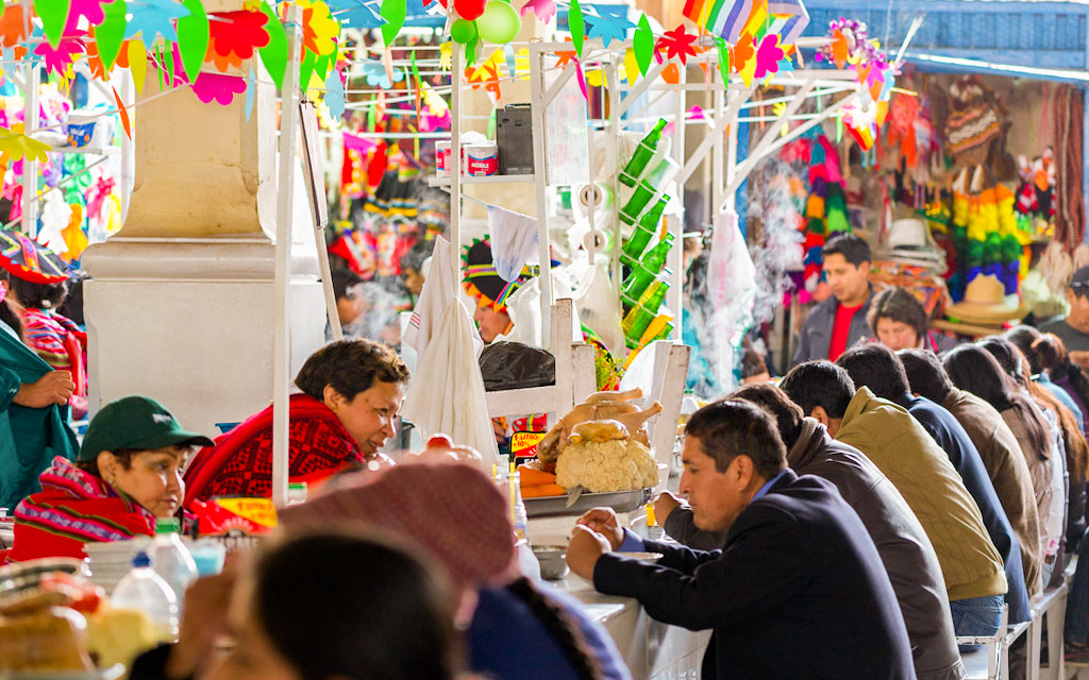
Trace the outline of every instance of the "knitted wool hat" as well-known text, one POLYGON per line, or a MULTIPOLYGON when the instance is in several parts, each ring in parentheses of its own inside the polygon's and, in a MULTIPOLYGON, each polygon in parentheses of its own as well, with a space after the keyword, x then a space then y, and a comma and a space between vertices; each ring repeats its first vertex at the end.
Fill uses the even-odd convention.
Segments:
POLYGON ((478 298, 487 298, 496 310, 504 310, 509 297, 523 285, 530 277, 525 268, 519 277, 511 282, 505 281, 498 273, 494 265, 490 241, 487 236, 481 240, 476 240, 469 246, 463 248, 462 258, 464 265, 463 285, 470 296, 478 298))
POLYGON ((415 541, 427 554, 443 565, 457 586, 473 588, 499 581, 510 571, 514 556, 513 535, 507 502, 493 481, 473 466, 460 463, 421 462, 391 468, 378 472, 363 472, 346 479, 345 485, 300 505, 282 509, 279 514, 281 525, 287 529, 326 528, 333 524, 353 524, 384 529, 407 540, 415 541))

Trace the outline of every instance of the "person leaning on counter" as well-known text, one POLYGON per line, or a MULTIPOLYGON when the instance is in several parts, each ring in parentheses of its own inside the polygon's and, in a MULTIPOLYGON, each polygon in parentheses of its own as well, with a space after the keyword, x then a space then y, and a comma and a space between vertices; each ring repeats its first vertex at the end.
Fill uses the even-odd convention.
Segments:
POLYGON ((707 552, 640 539, 619 526, 614 511, 597 507, 579 519, 567 550, 567 560, 573 572, 592 581, 599 592, 637 598, 655 619, 694 630, 714 629, 703 663, 701 678, 835 678, 902 679, 915 678, 908 636, 892 587, 873 543, 859 519, 830 483, 812 476, 799 477, 786 467, 786 450, 771 417, 752 403, 726 400, 696 411, 686 426, 680 492, 687 495, 699 529, 727 532, 723 549, 707 552), (648 550, 664 554, 658 564, 647 564, 614 552, 648 550))

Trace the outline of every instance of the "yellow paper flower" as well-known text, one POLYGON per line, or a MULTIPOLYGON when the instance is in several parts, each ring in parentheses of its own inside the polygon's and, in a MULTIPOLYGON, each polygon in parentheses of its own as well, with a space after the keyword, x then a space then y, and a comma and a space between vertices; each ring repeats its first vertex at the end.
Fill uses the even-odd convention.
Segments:
POLYGON ((440 45, 440 68, 444 71, 450 71, 452 67, 452 42, 448 41, 440 45))
POLYGON ((336 50, 336 39, 339 35, 341 27, 339 22, 332 15, 324 0, 298 0, 298 5, 303 12, 303 34, 304 48, 319 56, 331 54, 336 50))
POLYGON ((35 160, 43 162, 49 159, 47 153, 51 147, 22 133, 24 128, 22 123, 13 124, 12 129, 0 127, 0 160, 5 162, 9 159, 20 160, 24 159, 35 160))

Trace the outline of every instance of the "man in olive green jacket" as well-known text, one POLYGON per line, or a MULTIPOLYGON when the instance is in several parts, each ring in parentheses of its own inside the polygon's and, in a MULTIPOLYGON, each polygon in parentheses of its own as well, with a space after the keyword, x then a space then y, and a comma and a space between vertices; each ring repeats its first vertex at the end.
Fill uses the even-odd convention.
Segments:
POLYGON ((993 635, 999 628, 1007 585, 1001 556, 989 538, 979 509, 944 452, 916 420, 904 409, 886 400, 878 398, 865 387, 855 391, 852 380, 841 367, 826 361, 815 361, 796 366, 779 385, 805 413, 824 424, 831 436, 860 450, 892 481, 917 516, 936 552, 952 609, 955 630, 958 635, 993 635))
POLYGON ((931 351, 912 349, 898 352, 908 376, 912 392, 942 405, 962 424, 978 451, 1020 546, 1026 586, 1030 596, 1040 591, 1040 577, 1043 558, 1040 539, 1039 517, 1030 471, 1017 439, 996 409, 984 400, 968 392, 956 388, 939 360, 931 351))

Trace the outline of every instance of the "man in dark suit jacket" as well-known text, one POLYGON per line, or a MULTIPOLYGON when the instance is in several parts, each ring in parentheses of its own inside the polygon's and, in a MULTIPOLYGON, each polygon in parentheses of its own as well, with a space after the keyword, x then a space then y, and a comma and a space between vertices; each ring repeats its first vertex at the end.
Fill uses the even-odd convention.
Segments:
POLYGON ((875 546, 858 517, 829 482, 810 476, 799 477, 786 468, 784 445, 771 418, 754 404, 723 400, 694 413, 686 427, 680 492, 687 495, 698 528, 727 531, 723 549, 707 552, 639 539, 620 527, 610 509, 594 509, 579 519, 566 555, 573 572, 592 580, 600 593, 636 597, 656 620, 693 629, 714 629, 703 664, 702 678, 758 678, 762 680, 824 678, 884 680, 915 678, 907 634, 897 601, 875 546), (611 552, 620 549, 661 551, 665 557, 653 566, 611 552))

